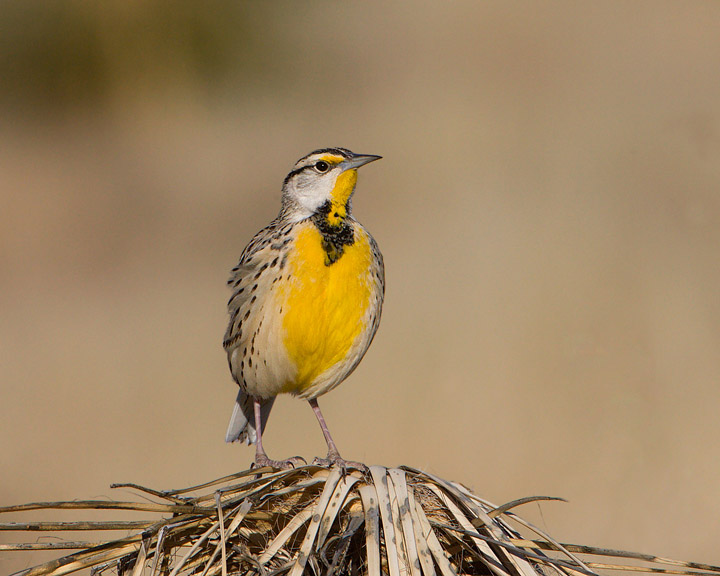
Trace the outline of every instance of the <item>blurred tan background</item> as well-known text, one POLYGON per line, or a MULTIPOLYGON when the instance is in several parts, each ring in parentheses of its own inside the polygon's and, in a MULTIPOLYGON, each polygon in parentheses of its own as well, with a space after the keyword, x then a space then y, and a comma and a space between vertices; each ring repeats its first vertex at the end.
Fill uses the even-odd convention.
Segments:
MULTIPOLYGON (((368 356, 349 380, 320 402, 343 455, 372 464, 413 465, 465 483, 496 504, 527 495, 563 495, 571 504, 548 503, 519 510, 559 539, 720 564, 720 71, 720 2, 584 2, 345 3, 129 2, 84 3, 79 1, 3 3, 0 67, 0 506, 40 500, 128 497, 107 487, 126 480, 159 488, 177 488, 245 469, 253 457, 252 448, 222 442, 236 390, 220 345, 226 321, 226 276, 251 236, 277 213, 281 181, 297 158, 318 147, 339 145, 385 158, 361 172, 354 213, 372 232, 386 256, 387 290, 383 323, 368 356)), ((323 438, 306 403, 282 397, 271 416, 265 445, 275 457, 323 454, 323 438)), ((33 564, 16 554, 0 554, 0 572, 33 564)))

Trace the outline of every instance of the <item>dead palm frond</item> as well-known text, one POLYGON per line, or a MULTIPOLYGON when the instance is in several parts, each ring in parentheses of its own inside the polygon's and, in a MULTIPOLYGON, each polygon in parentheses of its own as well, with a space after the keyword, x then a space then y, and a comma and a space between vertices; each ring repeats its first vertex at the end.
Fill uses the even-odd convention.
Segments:
POLYGON ((409 467, 394 468, 371 466, 368 473, 310 466, 288 471, 250 470, 181 490, 159 491, 128 484, 114 486, 134 489, 158 502, 116 502, 100 501, 46 502, 0 508, 0 513, 45 509, 121 510, 160 514, 159 518, 136 521, 0 523, 0 530, 29 531, 122 530, 130 534, 124 538, 92 542, 61 542, 0 545, 0 550, 47 550, 75 548, 78 552, 17 573, 22 576, 61 575, 91 568, 93 575, 152 576, 254 574, 260 575, 299 574, 438 575, 476 574, 491 576, 593 576, 602 571, 648 572, 697 576, 720 573, 719 567, 670 560, 641 554, 559 543, 512 512, 519 505, 548 498, 525 498, 497 507, 458 484, 409 467))

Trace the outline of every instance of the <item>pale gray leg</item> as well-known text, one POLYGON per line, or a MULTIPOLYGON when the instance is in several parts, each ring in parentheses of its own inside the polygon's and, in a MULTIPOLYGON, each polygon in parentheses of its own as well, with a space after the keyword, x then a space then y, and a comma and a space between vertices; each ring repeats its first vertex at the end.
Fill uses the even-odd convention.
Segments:
POLYGON ((358 462, 344 460, 340 455, 338 450, 330 434, 329 430, 318 404, 317 399, 308 400, 319 423, 328 447, 328 453, 326 459, 316 458, 312 463, 323 466, 339 465, 345 471, 348 467, 353 468, 357 468, 363 471, 367 471, 367 466, 358 462))
POLYGON ((255 461, 253 467, 265 467, 267 466, 278 469, 287 469, 294 468, 300 464, 308 464, 305 460, 299 456, 280 461, 271 460, 264 450, 262 443, 262 432, 264 427, 262 424, 262 401, 253 396, 255 421, 257 435, 256 442, 256 450, 255 461))

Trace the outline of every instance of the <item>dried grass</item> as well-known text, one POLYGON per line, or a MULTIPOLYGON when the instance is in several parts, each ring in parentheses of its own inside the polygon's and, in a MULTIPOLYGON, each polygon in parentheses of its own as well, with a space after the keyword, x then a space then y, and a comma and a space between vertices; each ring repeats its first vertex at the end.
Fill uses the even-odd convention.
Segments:
POLYGON ((47 502, 0 508, 0 513, 45 509, 127 510, 160 514, 160 519, 135 521, 0 523, 0 530, 28 531, 123 530, 131 536, 99 542, 61 542, 0 545, 0 550, 78 549, 78 552, 17 573, 23 576, 62 575, 90 568, 93 575, 154 576, 255 574, 264 576, 314 574, 415 576, 471 574, 494 576, 558 576, 593 575, 608 571, 647 572, 696 576, 720 573, 720 567, 677 561, 641 554, 559 543, 512 512, 516 506, 548 498, 526 498, 498 507, 473 494, 461 485, 409 467, 392 468, 372 466, 367 473, 310 466, 279 472, 268 469, 246 471, 184 490, 158 491, 131 484, 113 486, 133 489, 159 502, 115 502, 101 501, 47 502))

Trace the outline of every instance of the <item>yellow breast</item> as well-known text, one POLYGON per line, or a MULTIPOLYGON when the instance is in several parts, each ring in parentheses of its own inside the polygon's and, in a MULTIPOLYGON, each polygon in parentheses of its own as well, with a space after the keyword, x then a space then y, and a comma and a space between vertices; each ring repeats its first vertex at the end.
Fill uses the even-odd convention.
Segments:
POLYGON ((363 231, 356 229, 354 243, 345 246, 342 256, 332 264, 326 266, 326 253, 322 246, 322 237, 318 229, 311 223, 306 223, 299 232, 288 260, 290 277, 284 288, 279 286, 283 311, 282 318, 284 341, 288 356, 297 368, 295 378, 286 382, 282 391, 299 393, 313 385, 314 381, 327 370, 346 359, 354 343, 366 328, 364 323, 371 296, 370 279, 371 275, 372 253, 367 237, 363 231))

